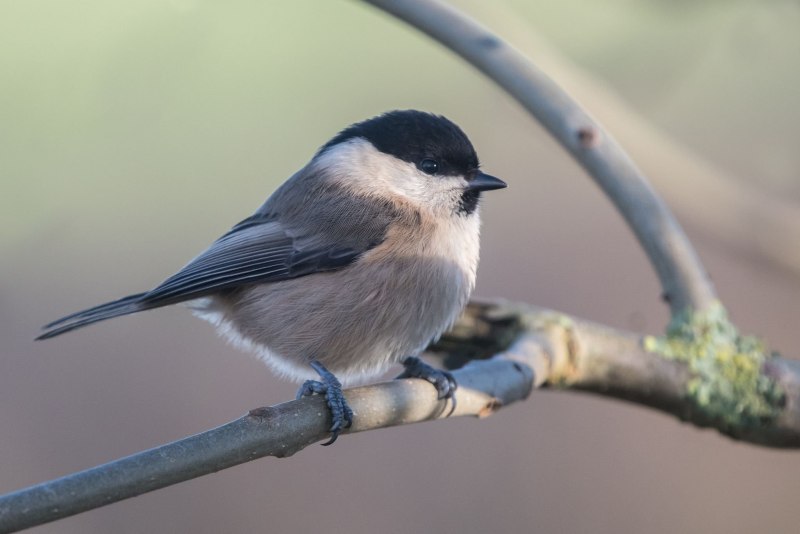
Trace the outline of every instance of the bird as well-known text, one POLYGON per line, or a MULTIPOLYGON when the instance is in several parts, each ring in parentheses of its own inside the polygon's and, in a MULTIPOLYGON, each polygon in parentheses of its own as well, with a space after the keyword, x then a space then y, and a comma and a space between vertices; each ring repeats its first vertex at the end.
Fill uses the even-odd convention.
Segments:
POLYGON ((329 446, 353 422, 353 413, 342 392, 343 383, 367 380, 399 362, 405 368, 400 377, 424 378, 435 385, 439 399, 452 399, 457 385, 450 372, 436 369, 421 360, 418 355, 452 325, 463 310, 474 287, 479 257, 480 203, 482 192, 505 188, 507 183, 482 171, 474 147, 462 129, 443 116, 416 110, 393 110, 348 126, 317 150, 309 162, 277 188, 259 208, 155 288, 65 316, 44 326, 37 340, 48 339, 97 322, 182 302, 196 315, 212 323, 233 344, 255 354, 282 377, 302 382, 297 397, 324 395, 331 417, 329 446))

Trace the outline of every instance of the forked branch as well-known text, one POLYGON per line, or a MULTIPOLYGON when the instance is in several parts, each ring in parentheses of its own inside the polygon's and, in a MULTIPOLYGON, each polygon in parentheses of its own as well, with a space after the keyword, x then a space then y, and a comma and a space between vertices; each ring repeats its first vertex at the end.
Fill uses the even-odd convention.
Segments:
MULTIPOLYGON (((732 437, 768 446, 800 448, 800 364, 775 357, 764 363, 781 394, 770 401, 770 410, 733 421, 720 419, 684 393, 692 380, 691 364, 644 350, 648 338, 594 324, 551 311, 504 303, 473 303, 453 330, 433 350, 453 362, 467 357, 471 362, 453 373, 459 383, 455 416, 485 417, 504 406, 525 399, 533 387, 581 390, 619 398, 651 406, 702 426, 715 426, 732 437)), ((13 532, 89 510, 266 456, 287 457, 316 442, 328 438, 329 415, 322 398, 316 396, 257 410, 221 427, 97 467, 0 497, 0 533, 13 532)), ((346 390, 346 398, 356 414, 351 433, 444 418, 450 406, 436 398, 435 387, 419 379, 406 379, 346 390)))

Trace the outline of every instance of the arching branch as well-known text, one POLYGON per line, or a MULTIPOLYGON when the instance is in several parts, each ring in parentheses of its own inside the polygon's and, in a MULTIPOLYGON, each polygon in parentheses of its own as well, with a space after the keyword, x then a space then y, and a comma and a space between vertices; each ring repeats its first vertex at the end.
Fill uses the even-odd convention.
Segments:
POLYGON ((456 53, 499 85, 529 111, 589 173, 620 211, 646 252, 658 275, 666 298, 674 315, 689 309, 706 310, 716 301, 715 290, 686 235, 661 199, 657 196, 641 172, 611 136, 565 92, 523 55, 486 28, 454 8, 438 0, 363 0, 395 16, 428 35, 456 53))

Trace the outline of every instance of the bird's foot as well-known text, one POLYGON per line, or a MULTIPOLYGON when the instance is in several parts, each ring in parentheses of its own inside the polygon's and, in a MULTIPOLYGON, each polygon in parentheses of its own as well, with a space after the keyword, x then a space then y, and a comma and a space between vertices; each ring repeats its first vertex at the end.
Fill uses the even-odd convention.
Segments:
POLYGON ((311 365, 320 376, 322 380, 307 380, 298 391, 296 399, 313 395, 325 395, 326 402, 332 419, 331 438, 321 445, 327 446, 333 444, 337 439, 341 431, 352 426, 353 412, 347 403, 343 393, 341 384, 337 378, 318 361, 312 361, 311 365))
POLYGON ((450 372, 445 371, 434 368, 417 357, 407 357, 402 363, 404 370, 397 378, 420 378, 428 381, 436 387, 438 399, 452 400, 452 406, 448 416, 452 414, 456 407, 456 400, 454 396, 456 390, 458 386, 453 376, 450 372))

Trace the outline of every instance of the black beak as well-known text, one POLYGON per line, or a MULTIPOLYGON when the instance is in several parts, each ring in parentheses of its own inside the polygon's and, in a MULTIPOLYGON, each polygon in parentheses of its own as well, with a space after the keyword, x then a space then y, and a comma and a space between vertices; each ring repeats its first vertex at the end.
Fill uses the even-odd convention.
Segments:
POLYGON ((472 179, 468 181, 467 189, 473 191, 486 191, 500 189, 507 187, 507 184, 503 181, 497 178, 482 172, 477 172, 472 179))

